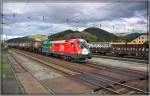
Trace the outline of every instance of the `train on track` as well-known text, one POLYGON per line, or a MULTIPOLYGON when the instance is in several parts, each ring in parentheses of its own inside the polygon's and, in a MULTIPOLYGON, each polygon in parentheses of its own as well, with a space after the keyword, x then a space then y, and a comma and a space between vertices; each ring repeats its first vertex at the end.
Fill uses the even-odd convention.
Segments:
POLYGON ((90 59, 92 57, 91 54, 89 47, 86 41, 87 40, 81 39, 67 39, 69 40, 64 40, 52 41, 48 40, 40 42, 39 41, 31 42, 23 41, 25 42, 7 42, 7 46, 12 48, 16 48, 29 51, 32 52, 40 53, 42 54, 49 55, 57 57, 61 57, 65 59, 65 60, 74 61, 79 61, 87 59, 90 59))
POLYGON ((136 43, 132 43, 128 42, 128 43, 123 42, 121 43, 117 43, 109 42, 109 45, 107 42, 107 46, 103 47, 104 46, 89 46, 90 48, 91 53, 96 54, 106 55, 119 56, 128 56, 141 57, 148 58, 149 48, 149 46, 147 42, 146 42, 142 44, 136 43))

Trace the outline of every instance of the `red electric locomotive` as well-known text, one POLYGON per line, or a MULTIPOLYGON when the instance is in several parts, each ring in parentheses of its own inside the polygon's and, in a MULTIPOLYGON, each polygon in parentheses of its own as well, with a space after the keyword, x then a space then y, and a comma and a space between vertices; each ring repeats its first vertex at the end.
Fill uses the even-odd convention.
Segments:
POLYGON ((68 60, 85 60, 86 58, 90 59, 91 58, 91 54, 88 46, 86 41, 83 39, 69 39, 71 40, 66 40, 50 41, 45 41, 43 42, 42 51, 44 53, 53 55, 58 56, 60 56, 68 60))

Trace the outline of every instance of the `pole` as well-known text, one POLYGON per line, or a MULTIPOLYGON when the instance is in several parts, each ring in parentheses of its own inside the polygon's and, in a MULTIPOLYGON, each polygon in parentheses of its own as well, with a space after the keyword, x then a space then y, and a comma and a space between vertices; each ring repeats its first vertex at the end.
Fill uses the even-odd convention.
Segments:
POLYGON ((43 22, 45 18, 44 19, 44 15, 42 18, 43 22))
POLYGON ((101 28, 101 23, 100 25, 100 30, 101 28))

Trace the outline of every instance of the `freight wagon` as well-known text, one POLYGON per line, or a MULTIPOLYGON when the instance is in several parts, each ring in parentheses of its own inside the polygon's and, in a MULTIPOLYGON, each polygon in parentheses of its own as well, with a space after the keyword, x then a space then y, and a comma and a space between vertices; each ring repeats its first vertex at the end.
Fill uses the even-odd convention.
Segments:
POLYGON ((117 44, 118 43, 114 44, 116 43, 112 44, 112 48, 111 49, 112 54, 116 56, 126 56, 124 55, 133 56, 143 57, 147 58, 148 56, 148 50, 149 52, 148 48, 149 50, 148 46, 149 45, 145 43, 143 44, 131 43, 117 44))
POLYGON ((141 57, 148 58, 148 56, 149 48, 148 43, 142 43, 144 44, 138 43, 124 43, 126 42, 114 43, 110 42, 109 47, 95 46, 89 46, 91 51, 91 53, 96 54, 94 53, 104 55, 108 54, 106 55, 119 56, 136 56, 141 57))

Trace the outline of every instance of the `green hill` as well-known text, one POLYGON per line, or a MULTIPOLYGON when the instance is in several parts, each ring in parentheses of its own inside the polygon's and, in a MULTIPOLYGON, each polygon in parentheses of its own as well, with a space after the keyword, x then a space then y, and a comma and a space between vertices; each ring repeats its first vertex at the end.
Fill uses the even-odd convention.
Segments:
POLYGON ((82 32, 70 30, 65 30, 55 34, 49 36, 37 34, 35 35, 31 35, 20 38, 16 38, 8 40, 9 41, 14 42, 19 41, 17 42, 28 41, 43 41, 48 39, 49 37, 49 39, 54 41, 55 40, 63 40, 67 39, 80 38, 84 39, 89 42, 107 42, 114 41, 120 39, 124 40, 129 41, 134 39, 140 35, 140 33, 134 33, 128 34, 124 36, 117 36, 102 29, 94 27, 89 27, 91 28, 88 28, 82 31, 82 32))
POLYGON ((124 36, 120 36, 121 39, 128 41, 130 41, 136 38, 142 34, 140 33, 132 33, 128 34, 124 36))
POLYGON ((7 42, 22 42, 29 41, 27 42, 32 41, 43 41, 49 38, 47 37, 49 36, 37 34, 35 35, 31 35, 23 37, 20 38, 20 37, 7 40, 7 42))
POLYGON ((91 34, 83 32, 76 31, 70 30, 66 30, 61 32, 60 32, 50 36, 48 38, 52 40, 62 40, 67 39, 80 38, 87 40, 89 42, 93 42, 97 40, 97 37, 91 34))
POLYGON ((119 39, 117 36, 104 30, 98 28, 92 27, 90 28, 88 28, 81 32, 78 31, 68 30, 63 31, 50 36, 48 37, 52 40, 59 40, 68 39, 77 38, 81 38, 87 40, 89 42, 106 42, 113 41, 119 39))
POLYGON ((23 37, 23 39, 31 40, 36 41, 43 41, 48 39, 48 36, 44 35, 37 34, 35 35, 31 35, 23 37))
POLYGON ((94 27, 92 27, 85 29, 84 32, 87 33, 91 34, 97 37, 97 40, 95 41, 102 42, 107 42, 114 41, 120 38, 117 37, 117 36, 104 30, 94 27))

